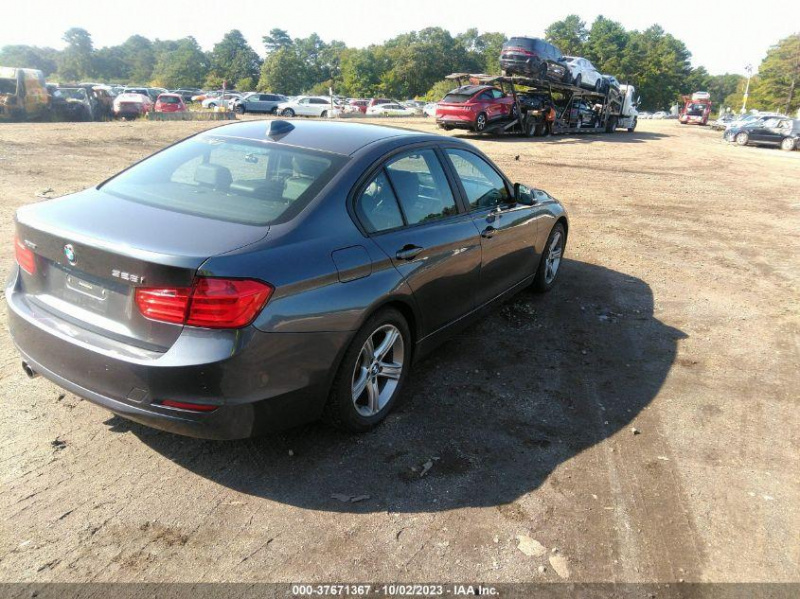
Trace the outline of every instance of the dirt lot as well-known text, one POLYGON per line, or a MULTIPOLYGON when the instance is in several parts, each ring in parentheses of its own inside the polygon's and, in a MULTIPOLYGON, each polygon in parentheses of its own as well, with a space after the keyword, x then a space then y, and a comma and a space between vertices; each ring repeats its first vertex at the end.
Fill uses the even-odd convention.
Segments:
MULTIPOLYGON (((531 141, 511 138, 472 140, 515 179, 545 188, 564 202, 571 214, 571 237, 559 289, 544 297, 523 293, 441 348, 417 369, 403 405, 378 430, 360 437, 345 436, 318 425, 251 441, 220 443, 181 438, 129 423, 40 379, 27 380, 4 328, 0 342, 2 394, 0 425, 0 579, 34 581, 558 581, 800 581, 800 167, 800 152, 731 147, 708 129, 680 127, 675 121, 644 121, 637 132, 531 141), (370 496, 357 503, 341 503, 333 494, 370 496)), ((10 269, 13 210, 50 188, 53 197, 90 186, 149 153, 211 123, 134 123, 7 125, 0 127, 0 234, 6 247, 0 267, 10 269)), ((419 119, 398 124, 432 131, 431 123, 419 119)))

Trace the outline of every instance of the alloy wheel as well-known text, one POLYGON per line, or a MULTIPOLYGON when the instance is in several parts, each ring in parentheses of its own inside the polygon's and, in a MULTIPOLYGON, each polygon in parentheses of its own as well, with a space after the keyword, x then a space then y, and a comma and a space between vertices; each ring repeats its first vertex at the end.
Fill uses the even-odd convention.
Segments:
POLYGON ((562 234, 560 231, 556 231, 552 238, 551 242, 549 246, 545 264, 545 275, 544 273, 545 282, 549 285, 556 277, 561 260, 563 251, 562 234))
POLYGON ((391 324, 385 324, 376 329, 366 340, 357 359, 352 378, 352 400, 357 412, 363 417, 372 417, 382 411, 395 393, 401 377, 405 358, 403 337, 399 329, 391 324))

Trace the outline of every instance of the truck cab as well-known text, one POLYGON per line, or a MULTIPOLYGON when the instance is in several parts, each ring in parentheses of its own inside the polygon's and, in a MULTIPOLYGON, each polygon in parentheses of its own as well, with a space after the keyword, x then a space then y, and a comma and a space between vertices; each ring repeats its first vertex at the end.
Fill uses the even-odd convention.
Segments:
POLYGON ((620 85, 621 107, 616 126, 619 128, 623 128, 631 132, 635 130, 638 118, 638 112, 637 108, 639 103, 639 97, 637 96, 636 89, 633 85, 620 85))
POLYGON ((711 112, 712 105, 709 92, 696 92, 689 96, 683 96, 684 103, 679 114, 679 122, 682 124, 693 124, 706 125, 711 112))
POLYGON ((33 69, 4 67, 0 66, 0 121, 6 120, 19 120, 40 117, 49 109, 50 98, 42 71, 33 69))

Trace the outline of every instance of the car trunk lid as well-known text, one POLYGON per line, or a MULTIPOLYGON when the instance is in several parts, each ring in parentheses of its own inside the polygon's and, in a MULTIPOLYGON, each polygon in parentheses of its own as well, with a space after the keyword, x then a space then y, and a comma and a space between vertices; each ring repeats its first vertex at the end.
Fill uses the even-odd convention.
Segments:
POLYGON ((132 345, 156 351, 166 351, 180 334, 183 325, 149 320, 140 314, 135 301, 135 290, 140 287, 190 287, 197 271, 209 257, 229 252, 262 239, 268 233, 268 227, 227 222, 163 209, 123 199, 94 189, 49 202, 20 208, 17 215, 17 242, 35 254, 35 273, 22 272, 20 283, 28 301, 57 318, 132 345))

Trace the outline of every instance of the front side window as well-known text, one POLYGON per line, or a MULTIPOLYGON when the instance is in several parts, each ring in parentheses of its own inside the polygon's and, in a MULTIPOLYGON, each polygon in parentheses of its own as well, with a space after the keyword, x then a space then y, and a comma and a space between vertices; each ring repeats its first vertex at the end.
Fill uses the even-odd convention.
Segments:
POLYGON ((168 210, 219 220, 255 225, 267 225, 288 220, 302 209, 330 179, 347 158, 255 141, 251 142, 206 134, 185 141, 163 151, 120 174, 101 186, 102 190, 118 197, 168 210))
POLYGON ((433 150, 428 149, 413 152, 396 159, 385 167, 408 225, 412 225, 436 220, 457 214, 458 210, 446 176, 437 156, 433 150))
POLYGON ((465 191, 471 210, 478 210, 493 207, 510 202, 511 195, 504 180, 491 165, 477 155, 465 150, 453 149, 446 150, 465 191))

